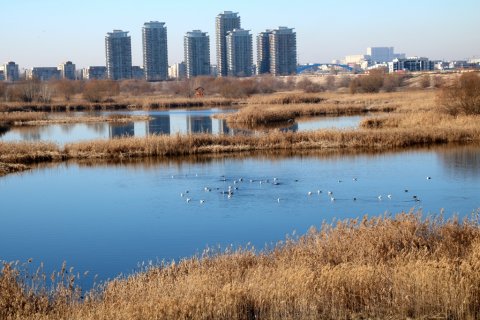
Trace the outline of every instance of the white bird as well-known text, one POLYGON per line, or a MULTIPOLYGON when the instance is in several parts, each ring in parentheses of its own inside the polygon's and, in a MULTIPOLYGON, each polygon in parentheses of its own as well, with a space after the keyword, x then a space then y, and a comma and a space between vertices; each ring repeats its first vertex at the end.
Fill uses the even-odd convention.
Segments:
POLYGON ((428 180, 433 179, 429 176, 428 175, 426 179, 428 180))
POLYGON ((200 200, 200 202, 202 205, 205 201, 206 200, 200 200))
POLYGON ((390 194, 388 194, 387 197, 388 199, 392 199, 392 195, 390 194))
POLYGON ((229 200, 232 196, 232 194, 230 192, 227 197, 229 200))
POLYGON ((336 200, 335 199, 332 195, 332 197, 330 197, 330 199, 332 202, 336 200))
POLYGON ((380 200, 382 200, 382 195, 379 195, 378 198, 380 200))
POLYGON ((279 198, 277 198, 277 202, 279 203, 281 199, 279 198))
POLYGON ((328 190, 328 195, 333 195, 333 192, 329 191, 328 190))
POLYGON ((187 203, 191 201, 191 199, 190 198, 186 198, 186 201, 187 203))
POLYGON ((181 195, 179 196, 184 197, 184 194, 182 193, 179 194, 181 195))
POLYGON ((312 192, 310 190, 307 194, 308 196, 312 195, 312 192))
POLYGON ((321 190, 317 190, 317 194, 321 194, 323 192, 321 190))
POLYGON ((353 181, 357 181, 357 178, 355 177, 354 176, 353 181))

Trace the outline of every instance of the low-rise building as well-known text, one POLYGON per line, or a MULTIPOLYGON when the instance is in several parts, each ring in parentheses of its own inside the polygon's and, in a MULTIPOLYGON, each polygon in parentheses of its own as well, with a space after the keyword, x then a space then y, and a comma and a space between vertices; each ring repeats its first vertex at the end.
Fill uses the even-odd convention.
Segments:
POLYGON ((58 69, 60 72, 60 78, 63 79, 74 80, 76 79, 75 64, 74 64, 70 61, 69 61, 59 64, 58 69))
POLYGON ((411 57, 407 58, 397 58, 388 64, 389 68, 389 72, 408 71, 412 72, 427 71, 433 71, 435 65, 434 61, 430 61, 428 58, 422 57, 411 57))
POLYGON ((170 66, 168 70, 168 75, 170 79, 181 79, 185 78, 185 63, 183 62, 179 63, 176 63, 170 66))
POLYGON ((37 79, 41 81, 58 80, 60 79, 60 71, 55 67, 32 67, 34 68, 26 70, 26 75, 27 79, 37 79))
POLYGON ((132 79, 140 80, 145 79, 144 69, 139 66, 132 66, 132 79))
POLYGON ((91 66, 83 69, 83 79, 86 80, 102 80, 107 78, 107 70, 106 66, 91 66))
POLYGON ((0 69, 2 69, 4 74, 4 80, 11 82, 18 81, 20 80, 19 65, 12 61, 9 62, 3 65, 0 69))

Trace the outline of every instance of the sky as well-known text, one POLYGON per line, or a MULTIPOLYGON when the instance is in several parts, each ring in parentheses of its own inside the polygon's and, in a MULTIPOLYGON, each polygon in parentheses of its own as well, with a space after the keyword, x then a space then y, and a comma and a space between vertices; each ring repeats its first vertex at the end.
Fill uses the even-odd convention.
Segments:
POLYGON ((151 21, 165 22, 168 30, 169 65, 183 60, 183 37, 187 31, 199 29, 210 34, 211 62, 216 64, 215 47, 215 16, 224 11, 239 12, 242 28, 250 30, 254 37, 260 32, 280 26, 294 28, 297 34, 298 63, 328 62, 353 54, 366 54, 366 48, 373 46, 394 46, 397 53, 405 53, 409 56, 425 56, 431 59, 462 60, 480 56, 480 0, 406 0, 402 1, 378 0, 247 0, 238 1, 212 0, 80 0, 0 0, 1 15, 0 22, 0 63, 14 61, 22 68, 30 68, 34 66, 56 66, 60 63, 69 60, 75 62, 77 69, 93 65, 105 65, 105 34, 115 29, 128 30, 132 40, 132 57, 134 65, 142 65, 142 41, 141 30, 144 22, 151 21))

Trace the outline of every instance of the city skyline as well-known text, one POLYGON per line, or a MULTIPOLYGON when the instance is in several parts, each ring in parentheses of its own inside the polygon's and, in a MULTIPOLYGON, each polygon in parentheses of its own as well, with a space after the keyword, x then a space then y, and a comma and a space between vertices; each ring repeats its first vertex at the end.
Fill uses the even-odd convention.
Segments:
MULTIPOLYGON (((139 2, 106 0, 99 3, 89 0, 74 4, 68 9, 59 0, 47 0, 41 1, 25 0, 2 4, 3 11, 9 13, 0 19, 0 39, 5 45, 0 46, 0 63, 15 61, 22 69, 37 66, 56 66, 63 61, 71 61, 77 65, 77 69, 105 64, 104 37, 107 32, 116 29, 128 31, 132 39, 132 64, 143 66, 142 39, 142 25, 148 21, 163 21, 168 28, 169 65, 183 61, 183 36, 187 31, 200 29, 214 39, 215 35, 215 16, 224 11, 238 12, 242 19, 242 27, 247 30, 255 37, 261 32, 283 26, 294 28, 297 35, 298 63, 319 62, 329 62, 349 54, 361 53, 365 48, 373 46, 391 46, 410 56, 425 56, 435 59, 457 60, 480 56, 480 35, 474 31, 480 27, 476 14, 480 8, 480 3, 472 0, 465 0, 460 4, 451 0, 429 1, 419 1, 414 8, 406 6, 398 7, 395 2, 374 0, 362 2, 347 0, 340 4, 330 0, 319 3, 300 0, 293 3, 285 0, 267 0, 260 3, 210 3, 202 4, 189 0, 178 2, 161 3, 154 1, 143 1, 139 2)), ((212 64, 216 63, 215 41, 210 41, 210 47, 212 64)))

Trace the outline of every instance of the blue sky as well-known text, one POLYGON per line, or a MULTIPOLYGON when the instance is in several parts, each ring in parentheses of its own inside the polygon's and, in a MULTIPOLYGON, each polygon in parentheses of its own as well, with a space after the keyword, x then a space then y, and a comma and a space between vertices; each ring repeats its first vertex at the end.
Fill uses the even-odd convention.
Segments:
POLYGON ((351 54, 363 54, 368 46, 394 46, 397 52, 439 59, 465 59, 475 56, 480 58, 480 0, 423 0, 413 1, 367 0, 281 0, 231 1, 209 0, 200 1, 186 0, 81 0, 0 0, 1 5, 0 34, 0 63, 12 60, 24 68, 35 66, 54 66, 63 61, 70 60, 77 64, 77 68, 105 64, 104 39, 106 33, 116 29, 131 31, 133 64, 142 66, 141 29, 144 22, 154 20, 166 22, 168 30, 169 64, 183 60, 183 37, 185 32, 197 29, 210 33, 211 59, 215 64, 215 42, 214 23, 216 14, 225 10, 239 12, 242 20, 242 28, 251 30, 254 36, 265 29, 286 26, 295 28, 297 35, 298 57, 300 63, 313 62, 326 62, 351 54))

